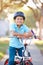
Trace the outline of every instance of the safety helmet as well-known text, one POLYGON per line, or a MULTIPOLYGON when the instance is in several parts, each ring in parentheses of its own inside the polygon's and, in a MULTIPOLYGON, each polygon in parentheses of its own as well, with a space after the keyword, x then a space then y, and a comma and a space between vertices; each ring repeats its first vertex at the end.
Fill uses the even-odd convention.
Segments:
POLYGON ((23 17, 24 21, 25 20, 25 16, 23 12, 19 11, 14 14, 14 18, 15 20, 17 16, 19 16, 23 17))

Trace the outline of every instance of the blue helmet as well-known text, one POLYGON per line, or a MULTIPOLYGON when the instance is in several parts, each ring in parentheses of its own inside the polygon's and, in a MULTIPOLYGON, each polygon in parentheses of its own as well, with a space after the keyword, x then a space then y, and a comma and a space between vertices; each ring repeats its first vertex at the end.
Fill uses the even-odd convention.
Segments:
POLYGON ((16 19, 17 15, 18 16, 24 17, 23 18, 25 21, 25 17, 23 12, 19 11, 20 12, 16 12, 14 15, 14 19, 16 19))

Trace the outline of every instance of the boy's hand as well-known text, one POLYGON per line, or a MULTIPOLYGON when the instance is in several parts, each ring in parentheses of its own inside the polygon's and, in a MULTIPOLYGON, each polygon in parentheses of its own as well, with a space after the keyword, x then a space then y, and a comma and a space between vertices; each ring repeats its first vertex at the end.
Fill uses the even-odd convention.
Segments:
POLYGON ((19 34, 18 33, 17 38, 22 38, 22 36, 23 35, 19 34))
POLYGON ((29 33, 19 34, 16 36, 19 38, 28 38, 33 36, 32 32, 27 32, 29 33))
POLYGON ((11 31, 12 35, 17 37, 18 38, 22 38, 23 34, 18 33, 13 31, 11 31))
POLYGON ((21 34, 16 32, 12 31, 12 35, 17 37, 20 38, 28 38, 33 36, 32 32, 29 32, 21 34))

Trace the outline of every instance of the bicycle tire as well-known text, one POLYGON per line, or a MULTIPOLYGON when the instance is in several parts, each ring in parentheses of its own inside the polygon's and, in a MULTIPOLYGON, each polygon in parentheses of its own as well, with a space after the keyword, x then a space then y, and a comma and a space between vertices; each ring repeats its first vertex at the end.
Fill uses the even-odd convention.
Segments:
POLYGON ((4 65, 8 65, 8 60, 10 59, 7 59, 4 64, 4 65))

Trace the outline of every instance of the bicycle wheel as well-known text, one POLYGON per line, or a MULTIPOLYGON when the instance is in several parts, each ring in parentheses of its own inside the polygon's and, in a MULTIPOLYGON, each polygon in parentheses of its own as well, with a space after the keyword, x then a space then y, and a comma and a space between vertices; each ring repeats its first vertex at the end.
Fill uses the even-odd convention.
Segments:
POLYGON ((25 63, 25 65, 33 65, 33 63, 32 62, 29 62, 25 63))
POLYGON ((4 64, 4 65, 8 65, 8 59, 7 59, 4 64))

